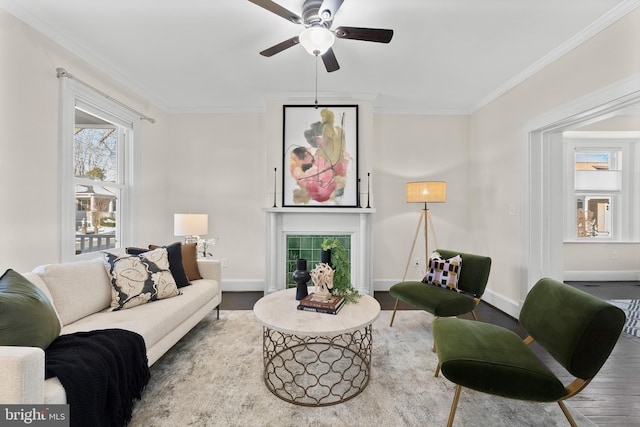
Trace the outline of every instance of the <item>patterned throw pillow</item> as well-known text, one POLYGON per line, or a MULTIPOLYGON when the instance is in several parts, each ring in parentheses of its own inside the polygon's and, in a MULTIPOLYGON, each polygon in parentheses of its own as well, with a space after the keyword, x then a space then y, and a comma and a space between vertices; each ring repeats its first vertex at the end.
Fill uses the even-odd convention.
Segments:
POLYGON ((462 259, 460 255, 444 260, 438 251, 434 251, 429 260, 429 264, 427 274, 423 280, 424 283, 431 284, 457 291, 457 285, 462 266, 462 259))
POLYGON ((104 253, 105 265, 112 287, 112 298, 111 307, 112 311, 130 308, 156 300, 173 297, 181 294, 169 269, 168 255, 166 248, 161 248, 136 255, 119 255, 104 253))

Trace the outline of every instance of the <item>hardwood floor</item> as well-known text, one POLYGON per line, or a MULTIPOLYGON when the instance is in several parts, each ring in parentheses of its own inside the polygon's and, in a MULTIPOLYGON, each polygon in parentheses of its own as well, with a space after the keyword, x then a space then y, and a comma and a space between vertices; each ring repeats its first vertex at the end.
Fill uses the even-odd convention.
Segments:
MULTIPOLYGON (((573 398, 567 401, 571 407, 579 411, 599 426, 640 426, 640 339, 622 335, 611 355, 599 373, 583 391, 573 398)), ((619 299, 640 299, 640 282, 568 282, 568 284, 606 300, 619 299)), ((475 311, 479 321, 500 325, 515 332, 524 338, 526 334, 515 319, 488 304, 481 302, 475 311)), ((221 310, 250 310, 258 299, 263 296, 263 292, 223 292, 221 310)), ((574 379, 543 349, 534 343, 532 347, 536 353, 566 385, 574 379)), ((396 300, 386 292, 375 292, 374 296, 380 304, 383 310, 392 310, 396 300)), ((401 302, 398 308, 403 311, 414 308, 401 302)), ((461 317, 471 318, 471 315, 461 317)))

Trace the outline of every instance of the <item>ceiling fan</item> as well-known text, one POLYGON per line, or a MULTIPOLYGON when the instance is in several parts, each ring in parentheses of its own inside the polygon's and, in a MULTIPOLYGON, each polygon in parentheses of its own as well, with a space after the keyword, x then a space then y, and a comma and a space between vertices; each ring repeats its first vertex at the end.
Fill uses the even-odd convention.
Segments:
POLYGON ((393 30, 342 26, 331 31, 333 20, 344 0, 305 0, 302 9, 302 17, 292 12, 270 0, 248 0, 253 3, 291 22, 302 25, 306 28, 298 35, 277 44, 259 53, 266 57, 270 57, 290 47, 301 44, 310 54, 321 57, 327 71, 332 72, 340 68, 332 48, 335 37, 339 38, 384 43, 389 43, 393 36, 393 30))

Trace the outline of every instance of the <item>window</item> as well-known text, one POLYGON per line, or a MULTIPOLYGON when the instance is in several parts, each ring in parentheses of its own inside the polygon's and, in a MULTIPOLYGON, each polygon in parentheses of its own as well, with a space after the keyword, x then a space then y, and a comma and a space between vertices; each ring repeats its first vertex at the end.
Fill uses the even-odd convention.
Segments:
POLYGON ((637 205, 638 201, 632 190, 637 185, 634 178, 640 171, 633 160, 636 155, 636 141, 610 138, 597 138, 597 132, 590 138, 567 138, 565 133, 566 199, 565 241, 601 242, 606 241, 632 241, 637 240, 638 225, 633 213, 638 210, 637 205))
POLYGON ((574 147, 574 167, 575 173, 574 186, 577 218, 576 223, 576 237, 581 238, 613 237, 612 215, 622 190, 621 179, 622 174, 621 167, 622 152, 621 148, 599 149, 593 149, 581 147, 574 147))
POLYGON ((135 144, 134 137, 137 118, 116 104, 76 82, 63 79, 63 104, 61 148, 62 158, 61 166, 62 174, 62 259, 68 261, 85 256, 95 256, 95 252, 107 249, 112 250, 124 247, 132 241, 133 208, 135 144))
POLYGON ((74 135, 74 149, 73 153, 75 198, 77 209, 75 213, 75 255, 116 248, 119 241, 120 231, 118 227, 118 201, 126 187, 125 175, 120 172, 125 159, 121 147, 126 146, 128 130, 92 115, 76 107, 74 135))

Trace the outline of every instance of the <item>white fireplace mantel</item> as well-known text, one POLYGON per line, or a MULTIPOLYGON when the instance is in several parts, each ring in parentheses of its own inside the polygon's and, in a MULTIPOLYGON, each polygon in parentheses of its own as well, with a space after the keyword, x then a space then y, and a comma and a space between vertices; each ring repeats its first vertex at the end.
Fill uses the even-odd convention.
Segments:
POLYGON ((299 208, 266 208, 262 210, 266 213, 265 284, 265 295, 286 288, 286 236, 290 234, 343 234, 351 236, 351 276, 353 286, 362 294, 373 295, 373 228, 372 219, 376 209, 368 208, 342 208, 303 207, 299 208))

